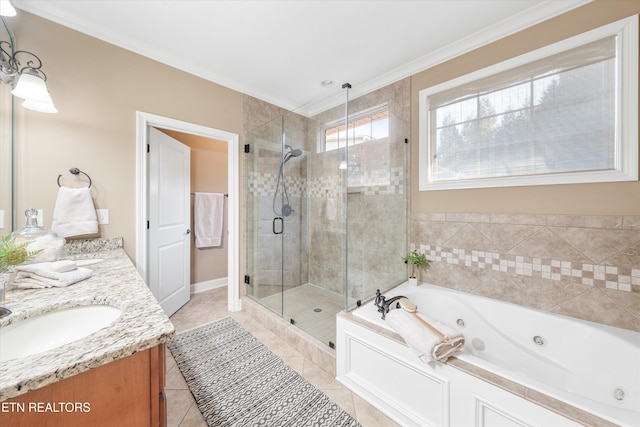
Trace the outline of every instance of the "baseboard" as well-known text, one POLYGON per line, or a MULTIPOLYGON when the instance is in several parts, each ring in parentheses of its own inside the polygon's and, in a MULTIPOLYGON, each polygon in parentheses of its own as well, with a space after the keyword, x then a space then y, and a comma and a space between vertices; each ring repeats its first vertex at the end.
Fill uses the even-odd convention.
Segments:
POLYGON ((228 278, 226 277, 195 283, 190 285, 190 290, 191 294, 199 293, 202 292, 222 287, 226 287, 228 284, 228 278))

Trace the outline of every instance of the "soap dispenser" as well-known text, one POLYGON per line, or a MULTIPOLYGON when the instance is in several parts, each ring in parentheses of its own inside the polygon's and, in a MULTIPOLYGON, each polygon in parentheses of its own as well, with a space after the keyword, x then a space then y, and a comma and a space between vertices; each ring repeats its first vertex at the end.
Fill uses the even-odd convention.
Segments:
POLYGON ((64 238, 60 237, 54 232, 38 225, 37 220, 38 212, 35 208, 30 208, 25 211, 25 227, 13 232, 12 235, 17 243, 28 241, 32 242, 26 247, 27 251, 32 252, 40 251, 37 255, 29 260, 28 263, 52 261, 56 261, 62 253, 63 247, 66 242, 64 238))

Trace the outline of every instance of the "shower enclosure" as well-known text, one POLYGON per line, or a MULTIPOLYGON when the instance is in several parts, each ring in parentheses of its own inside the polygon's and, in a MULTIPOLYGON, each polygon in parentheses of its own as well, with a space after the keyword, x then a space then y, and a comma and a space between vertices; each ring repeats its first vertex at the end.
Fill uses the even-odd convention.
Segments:
POLYGON ((361 97, 355 102, 349 102, 346 88, 347 103, 310 118, 291 113, 280 116, 250 131, 246 136, 248 148, 246 168, 247 196, 247 295, 332 348, 335 341, 335 317, 338 312, 351 309, 373 297, 377 289, 386 290, 406 280, 406 267, 402 261, 407 249, 407 192, 408 122, 392 112, 389 102, 380 102, 379 97, 361 97))

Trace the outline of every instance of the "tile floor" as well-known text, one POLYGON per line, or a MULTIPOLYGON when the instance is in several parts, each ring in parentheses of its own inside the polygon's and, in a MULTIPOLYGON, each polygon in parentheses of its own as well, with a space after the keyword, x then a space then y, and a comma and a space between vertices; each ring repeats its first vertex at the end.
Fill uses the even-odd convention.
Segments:
POLYGON ((294 319, 296 326, 326 345, 336 342, 336 314, 345 308, 344 296, 310 284, 304 284, 277 294, 260 299, 259 303, 269 308, 276 313, 283 313, 282 307, 284 303, 284 319, 294 319))
MULTIPOLYGON (((192 295, 191 301, 170 317, 176 328, 176 334, 228 316, 232 317, 255 336, 272 351, 277 354, 294 369, 304 376, 307 380, 330 397, 336 403, 353 416, 365 427, 393 427, 398 425, 338 382, 332 377, 270 331, 266 329, 257 321, 243 312, 232 313, 227 311, 227 292, 225 287, 192 295)), ((165 392, 167 399, 168 427, 206 427, 206 424, 171 354, 167 350, 167 375, 165 392)))

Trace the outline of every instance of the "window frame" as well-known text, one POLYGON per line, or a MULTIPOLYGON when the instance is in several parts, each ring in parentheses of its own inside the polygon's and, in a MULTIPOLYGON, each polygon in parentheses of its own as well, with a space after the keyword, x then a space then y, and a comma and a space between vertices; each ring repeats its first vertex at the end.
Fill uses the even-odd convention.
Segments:
POLYGON ((638 16, 635 15, 502 62, 419 91, 419 191, 523 186, 631 181, 638 181, 638 16), (615 153, 614 169, 608 170, 585 171, 483 178, 460 179, 444 181, 431 181, 430 161, 432 154, 429 106, 429 96, 480 79, 587 44, 616 34, 616 65, 617 81, 614 149, 615 153))
MULTIPOLYGON (((352 147, 367 142, 380 140, 388 137, 390 126, 390 110, 388 104, 385 103, 359 111, 349 116, 349 118, 347 126, 352 124, 365 117, 371 117, 379 113, 387 113, 388 127, 387 132, 387 136, 382 138, 375 138, 357 143, 353 143, 348 146, 352 147)), ((343 146, 339 146, 336 148, 326 149, 326 131, 333 128, 338 127, 344 124, 345 120, 346 119, 342 118, 337 120, 327 123, 320 127, 320 139, 321 143, 318 149, 318 153, 330 152, 346 148, 343 146)), ((348 133, 349 129, 348 127, 346 131, 348 133)))

